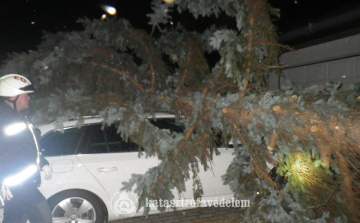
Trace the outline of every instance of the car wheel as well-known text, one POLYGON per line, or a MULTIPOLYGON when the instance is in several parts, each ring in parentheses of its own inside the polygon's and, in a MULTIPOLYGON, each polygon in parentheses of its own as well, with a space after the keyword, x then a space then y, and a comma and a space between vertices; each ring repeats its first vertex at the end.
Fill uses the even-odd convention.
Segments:
POLYGON ((85 220, 90 223, 104 223, 104 214, 101 207, 100 202, 95 196, 88 192, 77 190, 71 190, 69 191, 65 191, 58 194, 49 199, 49 205, 52 213, 53 219, 53 223, 82 222, 85 220))

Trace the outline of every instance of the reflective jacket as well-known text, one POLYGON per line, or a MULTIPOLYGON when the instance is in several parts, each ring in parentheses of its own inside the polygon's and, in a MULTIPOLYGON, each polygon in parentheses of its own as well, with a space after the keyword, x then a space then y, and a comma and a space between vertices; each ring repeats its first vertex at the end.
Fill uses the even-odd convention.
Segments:
POLYGON ((38 150, 37 141, 36 137, 35 137, 32 125, 16 111, 4 102, 0 102, 0 176, 1 184, 7 178, 18 174, 28 167, 32 165, 36 166, 37 171, 29 176, 28 178, 24 177, 25 181, 13 187, 27 187, 32 186, 39 187, 41 182, 40 169, 41 168, 49 163, 41 156, 38 150))

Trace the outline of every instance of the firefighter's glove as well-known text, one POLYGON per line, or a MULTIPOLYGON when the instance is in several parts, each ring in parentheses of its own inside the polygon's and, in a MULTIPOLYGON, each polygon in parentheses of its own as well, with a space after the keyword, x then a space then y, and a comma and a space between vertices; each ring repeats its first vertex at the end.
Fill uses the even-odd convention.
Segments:
POLYGON ((42 169, 42 170, 44 173, 44 179, 46 180, 50 180, 52 177, 52 172, 50 167, 48 166, 50 165, 45 165, 42 169))
POLYGON ((10 190, 6 185, 2 184, 1 193, 1 195, 5 201, 6 201, 10 200, 13 196, 11 191, 10 190))

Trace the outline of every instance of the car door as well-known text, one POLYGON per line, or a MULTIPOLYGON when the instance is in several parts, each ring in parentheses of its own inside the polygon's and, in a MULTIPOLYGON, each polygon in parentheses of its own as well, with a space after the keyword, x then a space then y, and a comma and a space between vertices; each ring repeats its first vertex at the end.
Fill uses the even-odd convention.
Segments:
POLYGON ((43 156, 45 156, 48 161, 53 173, 52 178, 50 181, 43 180, 40 189, 43 194, 47 198, 63 190, 79 188, 85 189, 90 187, 95 188, 99 191, 102 191, 101 187, 95 179, 79 161, 76 155, 79 146, 84 139, 85 128, 67 127, 62 132, 57 130, 49 132, 43 136, 40 142, 40 150, 43 156))
POLYGON ((48 160, 51 161, 51 168, 54 173, 69 173, 74 169, 74 165, 78 163, 78 161, 75 155, 75 151, 79 143, 82 139, 84 133, 83 129, 73 128, 65 128, 62 132, 58 131, 54 131, 50 132, 43 137, 40 142, 40 150, 43 156, 47 157, 48 160))
MULTIPOLYGON (((227 169, 234 157, 232 148, 226 148, 222 147, 218 149, 220 155, 213 154, 213 159, 210 165, 210 168, 206 171, 205 171, 199 160, 199 170, 198 175, 200 179, 202 186, 204 195, 203 193, 202 199, 213 199, 215 198, 220 199, 224 197, 224 199, 232 199, 233 193, 228 185, 223 184, 222 176, 225 174, 227 169)), ((192 178, 193 174, 190 172, 190 179, 186 181, 185 185, 187 190, 180 195, 174 190, 174 194, 177 199, 186 199, 190 200, 194 198, 193 191, 193 182, 192 178)))
POLYGON ((103 187, 110 197, 116 194, 122 186, 122 182, 127 181, 131 178, 131 174, 143 174, 150 168, 158 165, 158 161, 156 157, 151 157, 145 158, 145 156, 139 157, 139 146, 131 142, 124 141, 117 132, 117 129, 113 126, 107 127, 101 130, 101 124, 96 124, 85 127, 87 140, 82 146, 80 153, 77 157, 82 164, 90 171, 103 187))

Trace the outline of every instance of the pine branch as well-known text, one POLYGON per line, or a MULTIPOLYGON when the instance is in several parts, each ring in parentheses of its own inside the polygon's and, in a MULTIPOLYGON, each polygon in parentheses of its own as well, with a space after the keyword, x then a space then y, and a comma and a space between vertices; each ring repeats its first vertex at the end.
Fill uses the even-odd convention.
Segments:
POLYGON ((258 176, 262 179, 266 180, 269 184, 271 186, 278 191, 279 191, 279 194, 282 199, 284 198, 284 195, 282 194, 280 189, 276 183, 270 177, 268 172, 265 172, 263 167, 259 166, 260 164, 259 160, 256 158, 254 153, 249 146, 249 144, 243 135, 238 130, 236 125, 234 123, 233 125, 233 131, 234 135, 238 137, 245 146, 250 155, 250 159, 254 167, 254 170, 258 176))
POLYGON ((135 86, 142 92, 143 92, 145 96, 148 96, 148 94, 145 90, 139 83, 129 76, 123 72, 120 71, 116 69, 110 67, 104 64, 100 64, 93 62, 92 63, 93 65, 98 66, 99 66, 106 69, 111 71, 122 76, 135 86))
POLYGON ((357 171, 359 174, 360 172, 360 170, 356 167, 354 163, 350 161, 348 157, 346 157, 346 159, 350 165, 351 165, 353 169, 357 171))
POLYGON ((249 82, 247 79, 248 78, 246 78, 243 85, 243 89, 240 94, 240 95, 242 98, 245 97, 247 90, 248 90, 249 82))
POLYGON ((316 206, 309 206, 308 209, 318 209, 318 208, 326 206, 335 193, 338 189, 340 185, 339 183, 334 190, 332 192, 328 198, 323 204, 316 206))
POLYGON ((267 147, 268 150, 273 151, 279 138, 279 137, 277 133, 273 133, 271 137, 269 145, 267 147))
POLYGON ((130 109, 132 108, 131 105, 128 104, 122 101, 121 98, 107 94, 94 94, 93 96, 96 100, 101 101, 107 101, 108 105, 113 106, 121 106, 130 109))
MULTIPOLYGON (((309 134, 314 136, 316 141, 321 144, 327 145, 332 152, 338 151, 341 147, 343 152, 356 151, 357 143, 352 138, 360 138, 360 132, 357 130, 360 129, 360 124, 357 120, 357 117, 349 115, 341 121, 339 116, 329 116, 326 125, 319 117, 316 112, 309 110, 300 113, 293 105, 289 105, 289 110, 294 111, 290 114, 280 106, 273 106, 273 113, 279 120, 294 119, 299 121, 297 122, 292 122, 290 126, 279 126, 278 129, 270 129, 275 130, 287 141, 291 141, 291 137, 295 134, 299 139, 306 142, 309 141, 309 134), (310 119, 310 124, 304 126, 296 123, 308 123, 310 119), (290 127, 294 131, 290 133, 286 130, 290 127), (344 126, 349 126, 347 133, 346 132, 344 126)), ((257 107, 257 115, 255 118, 252 111, 245 109, 238 111, 238 115, 230 108, 225 108, 223 111, 226 116, 229 117, 232 122, 236 122, 236 120, 242 120, 242 125, 246 126, 252 123, 254 119, 266 113, 266 111, 257 107), (236 114, 233 116, 230 114, 236 114)), ((265 128, 265 123, 259 123, 259 128, 265 128)))
POLYGON ((184 83, 187 76, 188 68, 187 70, 186 68, 183 76, 181 80, 176 89, 176 92, 179 92, 184 83))
POLYGON ((341 189, 347 205, 347 210, 353 220, 357 220, 357 216, 356 215, 357 211, 357 207, 355 206, 354 197, 354 191, 353 193, 351 174, 349 168, 348 164, 347 166, 347 161, 344 155, 337 151, 336 156, 338 157, 339 161, 339 167, 342 172, 343 180, 341 184, 341 189))
POLYGON ((331 150, 327 148, 329 147, 325 145, 321 145, 319 142, 320 154, 320 156, 322 163, 324 167, 328 168, 330 167, 331 157, 331 150))
MULTIPOLYGON (((358 91, 352 90, 351 94, 343 93, 344 103, 339 103, 335 89, 313 88, 302 91, 290 86, 285 94, 281 92, 271 93, 262 88, 263 78, 271 69, 279 70, 278 55, 281 45, 276 43, 276 35, 268 12, 269 8, 265 0, 216 1, 176 1, 177 10, 188 10, 196 16, 225 14, 236 19, 237 29, 217 29, 216 24, 204 33, 191 33, 183 29, 165 32, 156 40, 145 32, 134 29, 126 20, 90 21, 85 19, 85 31, 48 36, 38 50, 28 54, 19 54, 1 68, 1 73, 28 73, 37 85, 38 99, 33 101, 38 109, 37 115, 43 122, 56 119, 73 118, 83 114, 100 114, 122 123, 118 126, 122 135, 134 140, 143 148, 147 156, 157 156, 161 161, 158 167, 151 168, 143 175, 134 175, 129 183, 124 184, 128 190, 135 185, 141 201, 147 198, 173 200, 172 190, 176 188, 180 194, 185 190, 185 183, 193 171, 194 193, 200 196, 203 188, 197 174, 199 162, 206 170, 211 164, 214 142, 213 131, 222 133, 226 138, 240 139, 245 147, 237 150, 237 154, 227 173, 227 180, 236 195, 250 193, 259 178, 279 191, 277 185, 269 176, 265 162, 275 162, 267 147, 273 150, 277 158, 278 170, 287 177, 291 194, 301 194, 294 199, 303 207, 309 206, 307 202, 318 204, 327 201, 316 208, 317 214, 324 210, 331 212, 331 221, 345 214, 355 216, 360 203, 359 152, 360 125, 358 112, 352 108, 360 109, 358 91), (137 117, 159 109, 175 113, 181 117, 187 131, 183 133, 170 134, 137 117), (349 211, 341 209, 343 204, 334 199, 334 177, 340 181, 341 194, 349 205, 349 211), (204 51, 208 53, 213 51, 221 57, 211 71, 208 62, 205 58, 204 51), (287 172, 300 158, 307 166, 287 172), (170 73, 167 57, 174 66, 170 73), (87 61, 98 61, 92 66, 87 66, 87 61), (340 170, 335 173, 329 174, 329 170, 340 170), (245 180, 245 185, 238 185, 245 180), (118 65, 114 69, 112 63, 118 65)), ((298 222, 315 216, 303 212, 295 203, 280 210, 287 216, 295 216, 298 222)), ((263 213, 270 205, 258 196, 259 210, 263 213)), ((278 216, 268 218, 269 222, 279 220, 278 216)))
POLYGON ((151 77, 151 92, 154 93, 155 89, 156 79, 156 75, 154 67, 152 60, 151 52, 150 51, 147 45, 139 36, 141 36, 138 31, 134 30, 131 34, 132 34, 133 38, 135 38, 141 45, 145 51, 146 55, 147 55, 150 67, 151 77))

